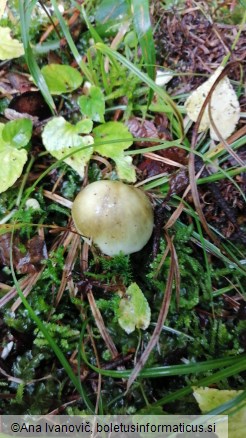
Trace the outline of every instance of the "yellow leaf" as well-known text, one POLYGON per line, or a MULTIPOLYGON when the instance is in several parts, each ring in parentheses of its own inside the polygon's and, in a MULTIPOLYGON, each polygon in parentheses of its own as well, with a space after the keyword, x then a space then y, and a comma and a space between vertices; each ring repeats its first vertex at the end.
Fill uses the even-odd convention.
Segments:
POLYGON ((10 34, 11 30, 7 27, 0 27, 0 42, 1 40, 0 49, 0 60, 6 60, 19 57, 23 55, 24 54, 23 45, 17 40, 12 38, 10 34))
MULTIPOLYGON (((211 103, 211 113, 214 124, 224 139, 228 138, 234 131, 240 117, 240 106, 235 92, 227 76, 225 76, 218 84, 212 94, 211 103)), ((184 105, 191 120, 196 122, 202 106, 212 86, 223 70, 223 67, 219 67, 206 82, 205 82, 194 91, 191 94, 186 101, 184 105)), ((210 128, 210 135, 213 140, 220 140, 212 126, 208 111, 208 105, 207 105, 199 126, 199 132, 205 131, 208 128, 210 128)))
MULTIPOLYGON (((219 389, 204 387, 206 388, 193 388, 193 394, 203 414, 205 414, 211 410, 216 408, 222 404, 229 401, 238 396, 244 391, 240 390, 217 390, 219 389)), ((245 432, 246 418, 246 412, 245 401, 240 403, 241 409, 240 409, 232 415, 228 417, 229 422, 228 426, 229 438, 242 438, 245 432)), ((216 432, 219 438, 223 438, 225 436, 223 432, 223 423, 217 425, 216 432)), ((230 413, 230 409, 227 413, 226 414, 230 413)))

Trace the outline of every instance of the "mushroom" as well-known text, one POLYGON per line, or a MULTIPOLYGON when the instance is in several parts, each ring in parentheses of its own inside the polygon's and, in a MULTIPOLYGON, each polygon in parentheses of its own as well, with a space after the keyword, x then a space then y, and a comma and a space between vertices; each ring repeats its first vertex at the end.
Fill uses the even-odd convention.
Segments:
POLYGON ((153 212, 151 204, 147 196, 141 190, 118 181, 112 181, 100 180, 92 183, 85 187, 77 196, 74 201, 72 208, 72 215, 76 229, 83 237, 87 241, 95 243, 104 254, 112 256, 122 252, 129 255, 142 249, 148 241, 153 231, 153 212))

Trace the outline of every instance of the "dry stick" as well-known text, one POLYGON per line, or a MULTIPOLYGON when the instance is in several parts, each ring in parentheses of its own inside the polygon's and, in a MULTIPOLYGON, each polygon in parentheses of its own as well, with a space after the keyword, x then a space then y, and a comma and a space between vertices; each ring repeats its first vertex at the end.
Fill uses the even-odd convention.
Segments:
POLYGON ((87 295, 88 299, 91 309, 93 315, 97 326, 102 337, 112 355, 113 358, 118 356, 118 352, 115 345, 106 328, 101 314, 100 311, 97 306, 91 289, 90 288, 87 295))
MULTIPOLYGON (((88 264, 89 246, 85 241, 82 246, 81 257, 82 257, 81 262, 81 268, 82 272, 84 272, 88 270, 88 264)), ((99 357, 95 342, 93 336, 92 330, 89 324, 87 324, 87 329, 88 333, 96 359, 98 369, 99 368, 101 368, 100 360, 99 357)), ((97 414, 100 400, 101 389, 102 385, 102 375, 98 373, 98 378, 97 393, 95 409, 95 414, 97 414)), ((86 318, 85 314, 82 313, 84 313, 81 308, 81 316, 84 321, 86 318)))
MULTIPOLYGON (((0 309, 6 305, 10 300, 14 298, 17 294, 15 286, 14 286, 9 289, 9 290, 0 300, 0 309)), ((22 290, 26 287, 28 286, 30 278, 33 277, 33 274, 26 277, 25 277, 19 281, 20 286, 22 290)))
POLYGON ((79 399, 80 401, 81 396, 79 395, 75 396, 74 396, 73 400, 72 400, 68 402, 63 404, 57 408, 52 411, 49 412, 45 415, 50 415, 48 416, 54 415, 58 415, 66 409, 67 407, 72 405, 73 404, 78 402, 79 399))
POLYGON ((49 199, 53 200, 52 201, 57 203, 61 205, 71 209, 73 203, 67 199, 61 196, 47 190, 43 190, 43 195, 49 199))
POLYGON ((185 168, 186 167, 182 164, 167 158, 161 156, 154 153, 143 153, 142 155, 147 158, 149 158, 155 161, 163 162, 164 163, 173 166, 181 168, 185 168))
POLYGON ((71 246, 66 259, 64 268, 60 285, 56 298, 55 305, 56 306, 58 305, 62 296, 68 281, 68 277, 74 265, 76 256, 79 248, 80 241, 80 237, 79 235, 75 235, 75 237, 72 232, 71 234, 73 238, 71 244, 71 246))
POLYGON ((127 392, 135 380, 147 361, 151 352, 157 343, 165 320, 168 312, 171 298, 173 280, 174 278, 176 268, 175 264, 176 260, 174 247, 171 239, 167 233, 165 234, 171 255, 171 259, 170 268, 169 272, 165 291, 161 308, 156 325, 154 331, 146 348, 132 372, 128 380, 127 387, 127 392))
MULTIPOLYGON (((165 225, 164 228, 166 230, 172 227, 180 216, 182 212, 185 207, 184 203, 182 201, 187 195, 190 191, 191 188, 190 183, 185 190, 184 195, 183 193, 182 199, 179 204, 175 211, 172 214, 165 225)), ((203 171, 203 167, 202 167, 195 177, 197 179, 199 178, 203 171)), ((166 201, 167 200, 163 201, 166 202, 166 201)))
MULTIPOLYGON (((43 272, 44 268, 43 266, 42 268, 39 272, 30 274, 27 278, 28 280, 28 284, 26 288, 24 289, 23 290, 23 294, 26 298, 28 296, 32 289, 35 285, 43 272)), ((15 312, 22 303, 22 300, 19 296, 12 306, 11 309, 12 312, 15 312)), ((15 296, 16 294, 16 289, 14 289, 15 291, 15 296)))
MULTIPOLYGON (((23 278, 19 281, 20 286, 22 289, 25 296, 27 296, 31 289, 34 284, 35 284, 42 272, 43 269, 37 273, 31 274, 23 278)), ((7 303, 17 295, 16 287, 14 285, 0 300, 0 308, 4 307, 7 303)), ((12 307, 11 310, 14 311, 17 309, 12 307)), ((21 301, 20 302, 18 301, 20 305, 21 301)))
MULTIPOLYGON (((243 126, 234 133, 227 139, 227 144, 229 145, 231 144, 246 134, 246 126, 243 126)), ((206 153, 205 156, 206 160, 207 159, 215 157, 213 156, 220 152, 224 149, 224 145, 221 141, 211 152, 211 150, 206 153)))
MULTIPOLYGON (((22 290, 24 295, 27 296, 35 285, 42 273, 45 268, 44 265, 39 272, 30 274, 20 280, 19 279, 19 284, 22 290)), ((62 238, 55 242, 50 251, 51 252, 56 250, 58 246, 64 245, 64 251, 65 251, 70 242, 73 238, 74 234, 69 232, 69 230, 62 233, 62 238)), ((16 287, 14 285, 0 300, 0 308, 4 306, 12 299, 17 295, 16 287)), ((16 302, 13 305, 11 309, 12 311, 16 311, 19 306, 22 302, 20 298, 17 298, 16 302)))
POLYGON ((1 368, 0 369, 0 375, 2 375, 7 378, 8 381, 13 382, 19 384, 25 383, 24 382, 24 380, 22 379, 17 378, 6 373, 6 371, 1 368))

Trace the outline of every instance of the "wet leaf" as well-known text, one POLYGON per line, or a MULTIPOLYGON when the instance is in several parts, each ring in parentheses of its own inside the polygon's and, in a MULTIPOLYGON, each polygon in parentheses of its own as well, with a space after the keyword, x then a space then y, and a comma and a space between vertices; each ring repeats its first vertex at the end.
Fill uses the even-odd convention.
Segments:
POLYGON ((10 122, 5 125, 0 123, 0 176, 1 174, 0 183, 0 193, 5 191, 14 184, 17 179, 21 176, 24 165, 27 160, 27 151, 24 149, 16 150, 16 145, 10 141, 6 142, 3 138, 3 131, 11 122, 10 122))
POLYGON ((169 181, 169 190, 167 196, 170 197, 181 192, 185 190, 189 183, 189 177, 188 172, 186 168, 182 168, 184 169, 179 169, 178 172, 174 173, 171 177, 169 181))
MULTIPOLYGON (((225 76, 217 85, 212 95, 211 102, 211 112, 212 118, 216 127, 223 137, 226 140, 234 131, 240 117, 240 106, 235 92, 227 76, 225 76)), ((208 80, 191 93, 185 103, 185 107, 188 115, 192 121, 196 122, 202 106, 212 86, 223 70, 223 67, 219 67, 208 80)), ((210 128, 210 135, 212 139, 219 141, 219 139, 211 124, 207 105, 202 118, 199 128, 199 132, 205 131, 208 128, 210 128)))
POLYGON ((15 183, 17 179, 21 176, 24 165, 27 160, 27 154, 26 150, 22 149, 18 150, 12 147, 8 146, 5 148, 0 147, 0 170, 1 168, 0 193, 5 191, 15 183))
POLYGON ((109 122, 95 128, 93 131, 95 138, 96 143, 100 141, 104 142, 108 141, 110 143, 95 145, 93 149, 101 155, 105 156, 114 160, 116 164, 118 174, 120 178, 125 180, 129 182, 133 182, 136 180, 135 169, 132 163, 131 157, 125 157, 123 151, 132 145, 131 135, 125 125, 119 122, 109 122), (120 140, 119 142, 116 140, 120 140))
POLYGON ((90 118, 94 121, 104 123, 105 104, 104 97, 104 96, 100 88, 95 86, 91 86, 88 95, 84 95, 80 97, 79 97, 78 101, 82 114, 85 115, 90 118))
MULTIPOLYGON (((24 274, 38 272, 41 268, 41 261, 48 258, 45 241, 41 237, 37 235, 27 241, 22 241, 18 234, 14 236, 12 245, 13 257, 13 264, 19 273, 24 274)), ((11 240, 11 233, 6 233, 0 236, 0 263, 4 266, 10 266, 11 240)))
POLYGON ((129 334, 135 330, 135 328, 146 330, 150 323, 151 311, 147 300, 143 294, 141 290, 136 283, 132 283, 126 291, 126 296, 121 299, 119 307, 119 317, 118 322, 125 332, 129 334))
POLYGON ((116 157, 114 157, 114 162, 115 160, 117 172, 120 179, 130 182, 135 182, 136 180, 136 175, 135 168, 132 164, 132 157, 128 156, 124 156, 123 154, 124 153, 120 154, 116 157))
MULTIPOLYGON (((63 158, 70 153, 78 151, 78 149, 84 146, 92 145, 94 141, 92 136, 88 135, 81 136, 80 133, 88 133, 90 127, 91 131, 92 125, 92 121, 86 120, 81 121, 74 125, 71 124, 62 117, 55 117, 45 126, 42 136, 43 142, 45 147, 50 153, 54 157, 59 160, 63 158)), ((64 161, 78 173, 82 178, 84 175, 84 168, 91 156, 93 151, 93 147, 85 147, 85 148, 65 159, 64 161)))
POLYGON ((50 64, 43 67, 41 71, 45 79, 51 94, 58 95, 65 93, 68 93, 75 90, 81 86, 83 79, 80 73, 76 69, 72 67, 67 65, 55 64, 50 64))
POLYGON ((30 139, 32 134, 32 124, 31 120, 27 119, 18 119, 9 122, 5 125, 2 131, 2 137, 5 142, 11 144, 11 146, 15 147, 18 149, 22 148, 22 147, 26 146, 30 139))
MULTIPOLYGON (((207 388, 194 388, 193 394, 203 414, 205 414, 211 410, 227 402, 240 395, 244 391, 228 390, 221 390, 205 387, 207 388)), ((228 416, 229 425, 228 430, 230 438, 234 438, 243 437, 244 435, 246 420, 246 411, 245 400, 240 404, 244 406, 231 416, 228 416)), ((224 434, 225 430, 223 424, 218 424, 216 428, 216 432, 220 438, 226 437, 228 433, 224 434)), ((230 410, 225 413, 229 414, 230 410)))
POLYGON ((22 93, 26 92, 24 91, 29 91, 33 85, 27 78, 27 77, 22 74, 15 72, 8 72, 6 76, 9 81, 11 85, 14 89, 19 91, 22 93))
MULTIPOLYGON (((144 120, 144 121, 135 117, 131 117, 126 123, 129 130, 134 137, 145 138, 159 138, 158 132, 156 127, 152 121, 144 120)), ((154 145, 157 143, 151 142, 143 142, 139 141, 134 143, 137 145, 146 146, 154 145)))
POLYGON ((162 173, 166 171, 166 167, 165 163, 148 158, 143 157, 141 161, 137 166, 140 171, 143 172, 143 177, 145 178, 154 176, 162 173))
POLYGON ((104 156, 111 157, 117 156, 121 152, 128 148, 132 143, 132 137, 125 125, 119 122, 109 122, 94 128, 93 132, 97 141, 108 142, 105 144, 95 145, 94 149, 99 153, 104 156))
POLYGON ((17 58, 23 55, 24 53, 23 45, 16 39, 13 39, 10 34, 11 30, 10 28, 6 27, 0 27, 0 42, 1 40, 0 49, 0 60, 6 60, 14 58, 17 58))
POLYGON ((48 258, 47 250, 45 242, 40 236, 36 235, 25 244, 26 250, 25 254, 20 257, 16 266, 18 271, 23 274, 37 272, 41 269, 42 266, 41 261, 48 258))

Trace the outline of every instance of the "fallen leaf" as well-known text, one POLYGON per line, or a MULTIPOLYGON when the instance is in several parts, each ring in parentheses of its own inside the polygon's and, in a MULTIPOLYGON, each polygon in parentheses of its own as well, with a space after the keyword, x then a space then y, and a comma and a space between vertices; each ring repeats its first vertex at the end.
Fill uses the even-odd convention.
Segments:
POLYGON ((9 81, 11 85, 14 89, 19 91, 22 93, 27 92, 25 91, 30 91, 31 87, 33 87, 33 83, 30 82, 26 76, 17 72, 8 72, 6 76, 9 81))
POLYGON ((129 334, 135 330, 135 328, 146 330, 150 323, 151 311, 147 300, 143 294, 141 290, 136 283, 132 283, 126 290, 126 294, 121 300, 119 306, 119 316, 118 320, 119 324, 125 332, 129 334))
MULTIPOLYGON (((225 76, 218 84, 212 94, 211 103, 211 113, 214 124, 225 140, 233 133, 240 118, 240 107, 237 96, 227 76, 225 76)), ((223 70, 223 67, 220 66, 212 75, 208 80, 191 93, 184 105, 188 115, 192 121, 196 122, 202 106, 212 86, 223 70)), ((199 132, 205 131, 208 128, 210 128, 210 135, 212 139, 219 141, 219 139, 211 124, 207 105, 199 126, 199 132)))
POLYGON ((166 71, 158 70, 156 71, 156 76, 155 83, 161 87, 162 87, 168 83, 173 77, 173 73, 167 70, 166 71))
MULTIPOLYGON (((206 388, 193 388, 193 394, 203 414, 205 414, 211 410, 216 408, 222 404, 227 402, 240 395, 244 391, 228 390, 219 390, 219 389, 204 387, 206 388)), ((241 404, 241 409, 234 413, 230 416, 228 416, 229 425, 228 430, 230 438, 242 438, 245 432, 246 416, 246 412, 245 399, 241 404)), ((225 424, 217 424, 216 428, 216 432, 219 438, 223 438, 225 436, 224 432, 226 431, 225 424)), ((226 412, 227 415, 230 411, 230 410, 226 412)), ((236 407, 239 408, 240 405, 236 407)))
MULTIPOLYGON (((21 240, 18 234, 14 236, 12 245, 13 257, 13 264, 15 269, 21 274, 25 274, 38 272, 42 268, 41 261, 48 258, 48 256, 45 241, 41 237, 37 235, 27 241, 21 241, 21 240)), ((11 240, 11 233, 7 233, 0 236, 0 264, 3 266, 10 266, 11 240)))
MULTIPOLYGON (((151 121, 146 120, 142 121, 142 120, 136 117, 132 117, 126 122, 126 126, 127 126, 130 132, 134 137, 145 138, 159 138, 158 132, 156 127, 155 124, 151 121)), ((135 145, 144 146, 146 147, 151 145, 155 145, 157 143, 155 142, 150 142, 152 141, 146 142, 137 141, 136 140, 135 145)))

